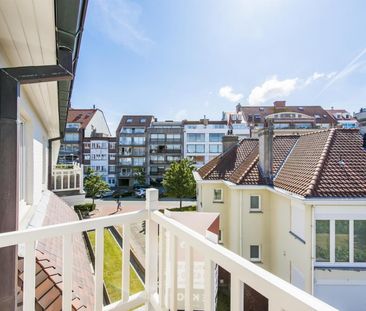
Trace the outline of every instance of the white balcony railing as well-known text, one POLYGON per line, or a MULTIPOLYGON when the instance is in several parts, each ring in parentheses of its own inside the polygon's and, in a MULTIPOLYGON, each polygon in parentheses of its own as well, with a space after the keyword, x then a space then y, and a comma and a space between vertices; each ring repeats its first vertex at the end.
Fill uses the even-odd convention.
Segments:
POLYGON ((71 164, 61 165, 57 165, 53 167, 52 172, 52 192, 74 191, 78 191, 83 192, 83 167, 78 163, 74 162, 71 164))
POLYGON ((231 294, 230 309, 234 311, 243 310, 243 284, 245 283, 263 295, 268 299, 269 310, 315 310, 330 311, 335 309, 230 251, 208 240, 203 236, 177 222, 158 211, 158 191, 154 189, 148 189, 146 195, 146 209, 134 212, 44 227, 0 234, 0 247, 4 247, 21 244, 25 244, 24 261, 23 310, 35 310, 35 244, 37 240, 62 236, 63 240, 63 281, 62 310, 67 311, 71 310, 72 290, 73 235, 88 230, 96 230, 95 261, 95 310, 129 310, 144 304, 146 310, 177 310, 177 241, 185 241, 185 268, 186 266, 184 310, 192 310, 193 282, 193 252, 198 251, 204 254, 205 262, 204 291, 204 310, 214 310, 215 301, 214 296, 215 291, 213 285, 215 264, 219 265, 231 274, 231 294), (103 284, 104 228, 110 226, 123 225, 123 245, 124 249, 122 263, 130 262, 130 224, 142 221, 146 219, 146 241, 145 290, 132 296, 129 295, 129 265, 122 265, 122 300, 103 307, 103 284), (165 233, 169 233, 169 256, 163 256, 165 238, 165 233), (166 266, 166 257, 173 263, 166 266))

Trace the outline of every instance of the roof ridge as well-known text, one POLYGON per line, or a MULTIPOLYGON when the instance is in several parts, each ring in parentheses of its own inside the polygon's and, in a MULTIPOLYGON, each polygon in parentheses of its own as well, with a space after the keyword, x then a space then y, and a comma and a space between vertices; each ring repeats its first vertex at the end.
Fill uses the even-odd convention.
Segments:
POLYGON ((309 186, 305 193, 305 196, 311 196, 315 187, 318 183, 320 175, 326 159, 329 153, 330 147, 331 144, 334 136, 335 131, 335 127, 329 130, 329 135, 323 149, 322 153, 316 166, 314 174, 309 186))

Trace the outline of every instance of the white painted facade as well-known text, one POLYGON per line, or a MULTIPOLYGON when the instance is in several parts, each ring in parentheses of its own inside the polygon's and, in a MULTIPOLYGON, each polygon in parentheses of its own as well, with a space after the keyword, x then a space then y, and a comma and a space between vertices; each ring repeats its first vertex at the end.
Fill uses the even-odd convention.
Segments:
POLYGON ((194 162, 196 167, 200 167, 202 166, 218 155, 222 153, 222 141, 221 137, 227 134, 228 129, 227 125, 223 124, 210 124, 206 125, 202 124, 184 124, 184 157, 192 159, 194 162))
POLYGON ((84 137, 91 137, 91 135, 94 129, 97 133, 101 133, 106 136, 111 136, 111 134, 103 112, 101 110, 97 109, 95 113, 85 129, 85 133, 84 137))
MULTIPOLYGON (((19 227, 24 228, 43 196, 43 191, 47 189, 48 164, 48 139, 59 136, 58 102, 57 97, 57 82, 49 82, 45 83, 38 83, 21 86, 19 102, 20 163, 20 177, 19 198, 20 202, 19 217, 19 227)), ((54 15, 54 1, 23 1, 21 5, 17 5, 17 1, 4 1, 1 6, 0 23, 0 67, 9 67, 56 64, 55 24, 54 15)), ((59 146, 59 141, 53 143, 52 156, 53 164, 56 164, 59 146)))

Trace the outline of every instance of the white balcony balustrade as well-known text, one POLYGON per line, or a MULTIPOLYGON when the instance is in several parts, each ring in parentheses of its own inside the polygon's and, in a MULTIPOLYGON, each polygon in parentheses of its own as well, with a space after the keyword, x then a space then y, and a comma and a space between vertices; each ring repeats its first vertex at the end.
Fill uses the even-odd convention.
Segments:
POLYGON ((193 310, 192 297, 194 289, 193 284, 193 252, 198 251, 205 255, 204 295, 205 295, 204 309, 208 311, 215 310, 215 295, 214 276, 216 264, 220 266, 231 274, 231 296, 230 309, 234 311, 243 310, 243 284, 245 283, 263 295, 268 299, 268 307, 270 311, 289 310, 315 310, 330 311, 335 309, 239 256, 170 218, 158 211, 158 190, 149 188, 146 193, 146 209, 134 212, 103 217, 21 231, 0 234, 0 247, 25 244, 25 249, 23 305, 24 310, 34 310, 35 302, 35 245, 37 240, 62 236, 64 245, 62 310, 71 310, 72 288, 72 267, 73 235, 89 230, 96 230, 95 261, 95 310, 129 310, 144 304, 146 310, 178 310, 177 293, 177 241, 185 241, 185 262, 186 272, 185 282, 184 309, 188 311, 193 310), (129 296, 129 265, 123 265, 122 269, 121 300, 103 307, 103 287, 104 227, 123 225, 123 263, 130 262, 130 242, 131 236, 129 228, 130 224, 142 221, 146 219, 146 241, 145 290, 135 295, 129 296), (166 232, 170 235, 168 249, 164 245, 167 241, 164 237, 166 232), (167 257, 163 255, 166 249, 170 251, 167 257), (170 265, 165 262, 169 257, 170 265))
POLYGON ((57 165, 53 167, 52 172, 52 191, 57 193, 69 191, 77 191, 81 193, 83 192, 83 166, 75 162, 71 164, 61 165, 57 165))

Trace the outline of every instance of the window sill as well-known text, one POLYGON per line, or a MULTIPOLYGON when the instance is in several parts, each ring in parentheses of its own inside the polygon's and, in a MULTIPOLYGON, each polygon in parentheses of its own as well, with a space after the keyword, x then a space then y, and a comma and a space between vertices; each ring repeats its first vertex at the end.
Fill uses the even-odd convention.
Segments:
POLYGON ((304 244, 306 244, 305 240, 304 240, 291 231, 289 231, 290 235, 291 235, 296 239, 303 243, 304 244))
POLYGON ((249 213, 258 214, 263 214, 263 211, 261 210, 249 210, 249 213))
POLYGON ((213 201, 213 203, 224 203, 224 201, 213 201))
POLYGON ((259 264, 263 264, 263 262, 259 259, 251 259, 249 260, 253 263, 259 264))

